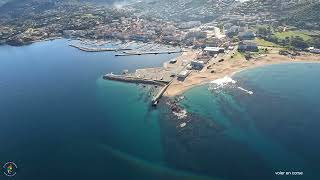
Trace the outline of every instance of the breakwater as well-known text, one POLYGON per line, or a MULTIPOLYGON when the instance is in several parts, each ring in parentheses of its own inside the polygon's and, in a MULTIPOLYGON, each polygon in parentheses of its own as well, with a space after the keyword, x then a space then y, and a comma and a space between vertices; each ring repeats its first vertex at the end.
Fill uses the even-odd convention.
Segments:
POLYGON ((160 80, 146 79, 133 76, 125 75, 121 75, 107 74, 103 76, 103 79, 110 80, 125 82, 134 83, 148 84, 153 85, 157 85, 164 86, 169 83, 168 81, 160 80))
POLYGON ((121 75, 107 74, 103 76, 103 79, 117 81, 123 82, 144 84, 155 85, 163 86, 163 87, 152 99, 152 106, 156 106, 163 95, 171 83, 172 81, 157 80, 149 79, 138 78, 138 77, 126 75, 121 75))

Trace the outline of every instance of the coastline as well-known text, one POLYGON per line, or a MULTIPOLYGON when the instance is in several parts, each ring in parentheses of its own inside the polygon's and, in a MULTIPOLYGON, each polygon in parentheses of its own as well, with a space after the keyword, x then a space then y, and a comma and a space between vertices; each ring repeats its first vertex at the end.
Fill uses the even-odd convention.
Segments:
POLYGON ((208 65, 205 66, 201 71, 197 72, 194 71, 190 73, 190 75, 182 82, 174 80, 163 96, 170 97, 175 97, 181 95, 188 90, 194 87, 200 86, 209 83, 214 80, 222 78, 227 76, 231 77, 240 72, 251 69, 270 65, 288 63, 320 63, 320 56, 315 54, 305 53, 300 56, 298 56, 294 59, 288 58, 290 57, 280 55, 274 52, 273 54, 268 54, 267 56, 259 57, 253 60, 248 61, 243 58, 234 60, 236 59, 227 58, 224 62, 213 64, 214 73, 210 73, 211 69, 207 69, 208 65))

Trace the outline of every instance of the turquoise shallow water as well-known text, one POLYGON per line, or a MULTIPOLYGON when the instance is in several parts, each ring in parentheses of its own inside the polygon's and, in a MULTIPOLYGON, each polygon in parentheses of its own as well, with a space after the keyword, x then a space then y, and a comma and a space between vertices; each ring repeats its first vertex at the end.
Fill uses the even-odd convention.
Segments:
MULTIPOLYGON (((211 149, 207 146, 207 150, 216 153, 213 157, 209 157, 206 162, 193 161, 203 168, 199 172, 218 175, 225 178, 236 179, 240 177, 247 179, 290 179, 294 178, 303 179, 319 179, 320 144, 318 140, 320 136, 319 130, 320 124, 319 118, 320 114, 319 105, 320 107, 320 85, 317 81, 320 76, 320 64, 312 63, 297 63, 293 64, 288 64, 272 65, 240 72, 233 77, 236 83, 230 83, 221 88, 211 90, 217 86, 212 84, 194 88, 185 93, 185 98, 181 103, 188 111, 205 118, 205 120, 214 123, 223 130, 217 134, 210 136, 216 146, 211 149), (303 172, 303 176, 296 177, 288 176, 275 176, 276 171, 292 172, 294 171, 303 172), (210 162, 218 162, 219 166, 215 168, 210 162), (238 88, 239 87, 254 93, 250 94, 238 88), (205 170, 208 165, 212 167, 212 169, 205 170), (224 169, 228 169, 228 172, 223 172, 224 169), (242 170, 245 166, 247 170, 242 170)), ((195 148, 195 153, 199 150, 195 148)))

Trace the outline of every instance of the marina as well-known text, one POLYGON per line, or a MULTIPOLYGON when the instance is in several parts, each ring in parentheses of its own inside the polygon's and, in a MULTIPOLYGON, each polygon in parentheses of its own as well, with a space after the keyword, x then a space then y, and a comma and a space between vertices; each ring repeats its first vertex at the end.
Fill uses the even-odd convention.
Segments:
POLYGON ((123 52, 123 54, 115 54, 115 56, 129 56, 140 55, 155 54, 153 55, 162 54, 169 54, 182 53, 187 51, 178 50, 180 51, 151 51, 147 52, 149 51, 143 52, 138 51, 128 52, 123 52))
POLYGON ((69 44, 69 46, 85 52, 106 52, 108 51, 119 52, 113 56, 127 56, 146 55, 150 55, 155 54, 153 55, 168 54, 176 54, 185 52, 187 51, 176 47, 155 43, 143 43, 132 41, 126 42, 122 42, 100 41, 95 41, 81 40, 81 39, 76 41, 69 44))
POLYGON ((73 47, 79 50, 87 52, 97 52, 112 51, 119 51, 132 50, 129 48, 115 48, 99 47, 86 47, 73 44, 71 44, 68 46, 73 47))

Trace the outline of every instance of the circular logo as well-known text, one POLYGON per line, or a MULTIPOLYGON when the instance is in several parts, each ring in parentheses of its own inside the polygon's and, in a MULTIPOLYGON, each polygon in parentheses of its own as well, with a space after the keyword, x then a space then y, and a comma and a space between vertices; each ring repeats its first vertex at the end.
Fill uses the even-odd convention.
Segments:
POLYGON ((5 175, 11 177, 16 175, 17 165, 13 162, 8 162, 6 163, 5 163, 3 167, 4 173, 5 175))

